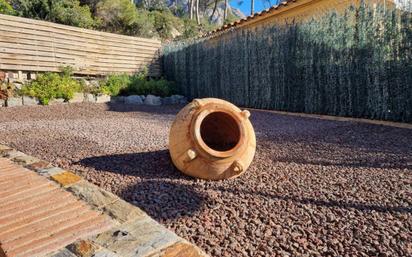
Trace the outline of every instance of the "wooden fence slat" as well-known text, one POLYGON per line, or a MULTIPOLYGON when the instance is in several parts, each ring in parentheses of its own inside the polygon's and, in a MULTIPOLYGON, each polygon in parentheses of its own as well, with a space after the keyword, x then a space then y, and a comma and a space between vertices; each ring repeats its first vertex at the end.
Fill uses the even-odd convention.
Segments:
MULTIPOLYGON (((71 46, 74 45, 70 42, 65 42, 62 44, 56 44, 57 42, 48 38, 42 38, 42 40, 36 40, 36 36, 29 36, 17 33, 13 33, 2 31, 0 25, 0 42, 17 44, 30 45, 41 47, 45 47, 49 48, 56 47, 60 49, 75 50, 80 49, 76 46, 80 46, 82 47, 86 45, 81 45, 73 44, 77 47, 71 46)), ((114 52, 118 54, 123 55, 123 54, 129 56, 131 52, 135 55, 148 56, 153 56, 153 53, 157 53, 159 49, 151 50, 140 49, 134 53, 129 51, 122 53, 126 49, 122 47, 122 51, 118 51, 115 49, 110 48, 112 52, 114 52)), ((100 49, 109 49, 103 47, 100 49)))
POLYGON ((15 44, 5 43, 0 40, 0 52, 7 53, 23 54, 45 56, 55 56, 59 55, 67 57, 74 56, 81 58, 89 58, 92 56, 99 58, 103 60, 108 60, 110 61, 115 60, 119 60, 127 62, 132 62, 137 59, 146 60, 151 60, 158 59, 158 54, 152 55, 149 57, 142 57, 139 55, 131 55, 127 56, 117 55, 109 53, 102 54, 101 52, 97 52, 82 51, 78 49, 69 51, 60 49, 56 47, 41 47, 39 46, 34 48, 26 45, 20 44, 15 44))
POLYGON ((63 25, 29 19, 4 15, 0 15, 0 70, 45 71, 57 72, 61 66, 69 65, 73 67, 76 74, 101 75, 112 73, 131 73, 139 71, 143 67, 148 66, 150 76, 160 76, 161 72, 160 53, 161 41, 150 39, 144 39, 71 27, 63 25))
POLYGON ((20 35, 17 37, 24 39, 32 40, 41 39, 40 41, 52 42, 58 44, 66 44, 69 46, 85 47, 98 48, 108 48, 114 51, 125 51, 125 49, 142 50, 149 52, 155 52, 159 49, 158 47, 136 46, 132 44, 122 46, 106 45, 99 44, 92 42, 82 42, 79 37, 66 38, 62 38, 53 33, 46 35, 46 34, 39 36, 36 31, 30 31, 26 30, 24 31, 17 29, 9 27, 5 27, 0 25, 0 30, 1 34, 6 35, 9 33, 14 33, 11 35, 20 35))
POLYGON ((64 64, 72 66, 80 66, 78 67, 93 66, 107 68, 116 68, 123 69, 121 68, 130 69, 128 68, 133 69, 138 67, 143 66, 147 63, 145 62, 136 62, 133 64, 115 64, 100 63, 97 65, 92 62, 89 61, 85 63, 79 64, 76 60, 72 60, 56 59, 51 61, 49 60, 46 61, 37 59, 32 60, 18 59, 18 60, 14 58, 3 58, 1 62, 4 64, 27 65, 31 65, 50 66, 54 67, 57 63, 64 64))
POLYGON ((98 31, 93 30, 74 27, 50 22, 31 19, 19 17, 0 14, 0 19, 3 21, 9 21, 13 22, 14 21, 27 26, 33 24, 38 27, 45 27, 49 30, 55 28, 59 29, 59 31, 67 31, 77 33, 86 37, 93 39, 97 37, 110 38, 109 40, 115 42, 120 42, 123 40, 131 40, 150 43, 152 45, 161 45, 160 40, 137 37, 132 37, 124 35, 117 34, 98 31))

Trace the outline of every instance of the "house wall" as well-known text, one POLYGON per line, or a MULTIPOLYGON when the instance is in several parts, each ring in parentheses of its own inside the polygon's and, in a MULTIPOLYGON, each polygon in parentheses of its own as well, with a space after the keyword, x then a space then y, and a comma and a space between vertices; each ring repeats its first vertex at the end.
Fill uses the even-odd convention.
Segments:
MULTIPOLYGON (((357 6, 361 3, 361 0, 305 0, 299 1, 299 0, 295 3, 290 4, 290 6, 279 10, 279 12, 275 12, 272 14, 265 15, 265 17, 257 18, 249 23, 245 23, 245 25, 239 27, 249 28, 253 28, 257 26, 272 24, 274 23, 283 24, 295 21, 299 22, 307 20, 314 18, 322 17, 326 13, 334 11, 339 12, 343 12, 352 5, 357 6)), ((368 2, 371 4, 383 3, 386 1, 380 0, 369 0, 368 2)), ((388 0, 387 0, 385 4, 389 7, 394 7, 394 4, 388 0)))
MULTIPOLYGON (((358 7, 362 0, 298 0, 295 2, 291 2, 284 6, 280 6, 278 9, 266 14, 254 18, 249 21, 240 24, 232 29, 256 29, 260 27, 272 24, 279 24, 281 25, 293 22, 303 22, 315 18, 315 19, 321 17, 327 13, 332 11, 343 12, 352 5, 358 7)), ((212 46, 214 44, 222 38, 226 38, 228 39, 232 37, 231 33, 226 33, 226 31, 222 31, 210 37, 209 41, 212 46)), ((384 4, 389 8, 395 8, 395 3, 391 0, 366 0, 369 4, 376 5, 379 3, 384 4)))

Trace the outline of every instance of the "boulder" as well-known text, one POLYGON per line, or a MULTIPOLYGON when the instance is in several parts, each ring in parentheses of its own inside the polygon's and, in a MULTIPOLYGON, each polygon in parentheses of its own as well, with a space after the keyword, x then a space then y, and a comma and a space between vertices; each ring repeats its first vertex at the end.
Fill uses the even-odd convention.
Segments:
POLYGON ((70 103, 82 103, 84 100, 84 94, 82 93, 74 93, 74 94, 73 98, 68 101, 70 103))
POLYGON ((23 106, 21 105, 23 105, 22 98, 20 97, 11 97, 7 99, 6 102, 7 107, 23 106))
POLYGON ((111 103, 125 103, 125 97, 123 96, 112 96, 110 100, 111 103))
POLYGON ((86 93, 88 94, 84 94, 84 102, 86 102, 95 103, 96 101, 96 97, 92 94, 86 93))
POLYGON ((181 95, 172 95, 171 98, 172 98, 174 103, 177 104, 186 104, 187 102, 187 101, 186 97, 185 97, 181 95))
POLYGON ((133 95, 125 97, 125 104, 130 104, 139 105, 143 104, 143 100, 142 100, 141 96, 137 95, 133 95))
POLYGON ((37 98, 28 96, 23 96, 22 100, 23 104, 24 105, 29 106, 33 105, 37 105, 39 104, 39 100, 37 98))
POLYGON ((110 102, 111 98, 111 96, 110 95, 106 95, 102 94, 103 95, 97 95, 96 98, 96 103, 106 103, 110 102))
POLYGON ((173 101, 175 100, 171 97, 165 97, 161 99, 162 104, 165 105, 170 105, 177 104, 173 101))
POLYGON ((161 102, 161 98, 153 95, 147 95, 147 96, 144 101, 144 104, 147 105, 157 106, 162 104, 161 102))
POLYGON ((50 100, 48 104, 51 105, 55 105, 64 104, 65 100, 62 98, 58 98, 50 100))

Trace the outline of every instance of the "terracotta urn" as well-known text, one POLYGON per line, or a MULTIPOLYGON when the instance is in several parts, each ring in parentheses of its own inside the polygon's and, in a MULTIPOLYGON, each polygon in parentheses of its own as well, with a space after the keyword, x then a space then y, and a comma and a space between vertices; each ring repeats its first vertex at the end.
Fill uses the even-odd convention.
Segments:
POLYGON ((247 170, 253 159, 255 153, 256 141, 254 130, 249 118, 251 113, 246 110, 243 111, 234 105, 224 100, 213 98, 206 98, 202 99, 196 99, 184 107, 177 115, 172 125, 169 136, 169 148, 171 157, 174 164, 178 169, 187 175, 209 180, 218 180, 237 177, 247 170))

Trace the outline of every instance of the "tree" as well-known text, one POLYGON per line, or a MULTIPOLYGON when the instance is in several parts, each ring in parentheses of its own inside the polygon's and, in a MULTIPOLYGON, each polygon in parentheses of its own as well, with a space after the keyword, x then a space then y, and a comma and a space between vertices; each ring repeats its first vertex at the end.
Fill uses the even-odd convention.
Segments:
POLYGON ((15 13, 14 9, 12 7, 9 3, 4 0, 0 0, 0 14, 14 15, 15 13))
POLYGON ((79 0, 56 0, 52 1, 44 0, 12 0, 12 4, 16 11, 18 15, 25 17, 50 21, 73 26, 88 28, 92 27, 95 24, 88 6, 81 6, 79 0))
POLYGON ((96 19, 98 17, 101 28, 107 31, 112 32, 128 33, 133 26, 135 22, 138 18, 138 14, 135 5, 130 2, 130 0, 102 0, 97 4, 96 9, 96 19))
POLYGON ((90 10, 94 16, 96 12, 96 11, 97 4, 102 0, 80 0, 80 4, 82 5, 86 5, 89 6, 90 10))
POLYGON ((215 13, 217 9, 218 1, 220 0, 215 0, 214 3, 214 7, 211 15, 209 19, 210 23, 212 21, 215 13))
POLYGON ((228 0, 225 0, 224 9, 224 23, 226 21, 228 14, 228 0))
POLYGON ((56 0, 52 2, 50 10, 50 20, 54 22, 85 28, 91 28, 95 23, 88 6, 80 6, 79 0, 56 0))
POLYGON ((192 21, 193 17, 194 7, 194 1, 196 0, 189 0, 189 17, 192 21))
POLYGON ((254 0, 251 0, 251 15, 255 14, 254 13, 254 0))
POLYGON ((195 12, 196 16, 196 21, 198 25, 200 25, 199 10, 199 0, 195 0, 196 2, 196 14, 195 12))
POLYGON ((45 20, 50 20, 50 5, 48 0, 12 0, 12 5, 16 11, 19 16, 23 16, 24 17, 45 20))

